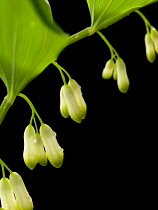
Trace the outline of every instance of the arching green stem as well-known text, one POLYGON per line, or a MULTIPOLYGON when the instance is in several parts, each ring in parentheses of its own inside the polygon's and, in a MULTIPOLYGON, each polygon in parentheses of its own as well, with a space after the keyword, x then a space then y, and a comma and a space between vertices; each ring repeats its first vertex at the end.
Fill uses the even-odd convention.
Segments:
POLYGON ((24 100, 25 98, 25 100, 29 105, 33 112, 35 113, 39 120, 42 125, 43 123, 43 122, 41 118, 35 108, 30 99, 25 95, 21 93, 19 93, 18 96, 22 97, 24 100))
POLYGON ((3 178, 5 178, 5 174, 4 167, 10 172, 8 173, 12 173, 12 172, 8 166, 1 160, 3 159, 0 159, 0 163, 2 168, 2 174, 3 178))
POLYGON ((111 55, 112 59, 116 59, 116 56, 118 59, 119 55, 117 52, 107 39, 100 31, 97 31, 97 33, 103 40, 107 45, 108 46, 111 53, 111 55))
POLYGON ((150 31, 151 25, 150 23, 143 13, 138 10, 135 10, 135 11, 143 20, 145 24, 147 33, 151 32, 150 31))
POLYGON ((71 77, 70 74, 61 66, 57 62, 52 62, 53 65, 55 65, 58 69, 60 71, 61 77, 62 77, 64 84, 66 84, 66 80, 65 77, 63 73, 64 72, 68 76, 69 80, 71 79, 71 77), (62 71, 64 71, 62 72, 62 71))
POLYGON ((95 28, 93 27, 88 27, 84 29, 69 37, 68 36, 68 41, 67 46, 72 44, 86 37, 90 36, 96 32, 95 28))

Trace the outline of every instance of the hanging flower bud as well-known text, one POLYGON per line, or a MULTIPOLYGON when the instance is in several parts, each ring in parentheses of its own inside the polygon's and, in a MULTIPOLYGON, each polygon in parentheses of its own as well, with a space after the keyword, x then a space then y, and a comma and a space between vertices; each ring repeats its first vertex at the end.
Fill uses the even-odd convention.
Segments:
POLYGON ((117 75, 116 64, 113 71, 113 79, 116 80, 117 80, 117 75))
POLYGON ((154 44, 152 39, 150 33, 147 33, 145 36, 145 40, 146 54, 148 61, 152 63, 155 61, 156 57, 155 49, 154 48, 154 44))
POLYGON ((80 123, 82 120, 82 112, 78 104, 74 94, 71 87, 67 85, 63 85, 62 87, 63 95, 65 99, 68 109, 69 114, 72 119, 76 122, 80 123))
POLYGON ((69 114, 67 105, 63 92, 63 87, 62 85, 60 92, 60 110, 61 114, 64 118, 68 118, 69 114))
POLYGON ((81 90, 81 86, 73 79, 70 79, 68 83, 68 85, 72 90, 75 96, 75 98, 79 107, 81 111, 82 117, 82 119, 85 119, 87 110, 87 106, 83 98, 81 90))
POLYGON ((5 178, 2 178, 0 181, 0 196, 2 208, 0 209, 13 210, 17 210, 16 205, 16 201, 14 195, 12 186, 9 179, 5 178))
POLYGON ((158 32, 153 26, 151 29, 151 37, 153 41, 155 50, 158 55, 158 32))
POLYGON ((102 74, 102 78, 105 79, 110 79, 112 77, 115 66, 115 64, 113 60, 114 59, 111 59, 107 61, 103 70, 102 74))
POLYGON ((119 57, 116 61, 116 65, 117 77, 117 82, 119 90, 123 93, 126 93, 128 91, 129 87, 129 80, 127 75, 126 68, 124 61, 120 58, 119 57))
POLYGON ((44 148, 42 139, 39 133, 36 133, 34 139, 35 137, 35 142, 34 142, 36 154, 36 158, 38 163, 43 166, 46 166, 47 164, 47 158, 44 148))
POLYGON ((24 210, 32 210, 33 208, 33 204, 32 199, 29 194, 21 177, 18 173, 14 172, 13 171, 10 175, 10 181, 13 188, 13 191, 15 195, 17 207, 17 209, 24 210))
POLYGON ((35 131, 32 125, 28 125, 25 130, 24 133, 24 148, 23 155, 24 161, 28 168, 31 168, 29 169, 33 170, 37 163, 36 157, 35 144, 34 146, 35 138, 35 131))
POLYGON ((47 157, 50 162, 53 166, 57 168, 61 167, 61 166, 63 162, 64 154, 63 155, 63 150, 59 145, 56 138, 56 134, 48 125, 44 124, 43 123, 40 127, 40 134, 45 148, 47 157))

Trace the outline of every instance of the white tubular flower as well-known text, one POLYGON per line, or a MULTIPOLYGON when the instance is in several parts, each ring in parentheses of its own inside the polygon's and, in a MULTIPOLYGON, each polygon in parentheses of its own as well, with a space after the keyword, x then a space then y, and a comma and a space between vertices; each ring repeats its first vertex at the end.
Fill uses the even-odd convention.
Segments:
POLYGON ((113 60, 114 59, 111 59, 107 61, 104 68, 102 72, 102 78, 105 79, 110 79, 112 77, 115 66, 115 64, 113 60))
POLYGON ((29 169, 33 170, 37 163, 36 156, 35 143, 34 145, 35 139, 35 131, 33 126, 32 125, 28 125, 25 130, 24 133, 24 148, 23 155, 24 161, 28 168, 31 168, 29 169))
POLYGON ((13 191, 15 195, 17 207, 18 210, 32 210, 33 208, 33 204, 32 199, 29 194, 21 177, 18 173, 14 172, 13 171, 10 175, 10 181, 13 188, 13 191))
POLYGON ((62 88, 63 95, 67 105, 69 114, 72 119, 76 122, 79 123, 82 121, 83 115, 82 111, 79 106, 77 102, 76 98, 72 89, 69 85, 63 85, 62 88))
POLYGON ((70 79, 68 83, 68 85, 72 90, 74 94, 78 105, 81 111, 82 117, 82 119, 85 119, 87 110, 87 106, 83 98, 81 90, 81 86, 73 79, 70 79))
POLYGON ((119 57, 116 61, 116 65, 117 77, 117 82, 119 90, 123 93, 126 93, 128 91, 129 87, 129 80, 127 75, 126 68, 124 61, 120 58, 119 57))
POLYGON ((37 161, 40 165, 45 166, 47 165, 47 158, 44 148, 43 142, 41 137, 39 133, 36 133, 34 139, 35 137, 35 140, 34 145, 35 143, 36 157, 37 161))
POLYGON ((63 87, 62 85, 60 92, 60 110, 61 114, 64 118, 68 118, 69 114, 67 105, 63 92, 63 87))
POLYGON ((155 50, 158 55, 158 32, 153 26, 151 29, 151 37, 153 41, 155 50))
POLYGON ((45 148, 47 157, 50 162, 53 166, 57 168, 61 167, 61 166, 63 162, 64 155, 63 150, 59 145, 56 138, 56 134, 48 125, 44 124, 43 123, 40 127, 40 134, 45 148))
POLYGON ((145 36, 145 40, 146 54, 148 61, 152 63, 155 61, 156 57, 156 55, 154 47, 154 43, 150 33, 147 33, 145 36))
POLYGON ((2 178, 0 181, 0 195, 2 208, 0 209, 11 210, 17 210, 15 196, 14 198, 13 188, 11 184, 9 179, 5 178, 2 178))

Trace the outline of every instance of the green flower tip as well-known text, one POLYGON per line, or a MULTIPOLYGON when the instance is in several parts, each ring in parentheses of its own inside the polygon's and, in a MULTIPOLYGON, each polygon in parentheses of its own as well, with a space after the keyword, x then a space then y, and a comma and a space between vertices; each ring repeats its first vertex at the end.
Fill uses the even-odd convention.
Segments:
POLYGON ((1 209, 5 209, 17 210, 17 209, 22 210, 32 210, 33 208, 33 204, 32 199, 29 194, 21 177, 18 173, 14 172, 13 171, 10 175, 9 179, 7 178, 2 178, 0 181, 0 196, 2 207, 1 209))
POLYGON ((67 118, 69 115, 75 122, 80 123, 84 118, 85 120, 87 110, 87 106, 83 98, 80 85, 73 79, 70 79, 67 86, 66 84, 61 87, 60 94, 60 111, 63 117, 67 118))
POLYGON ((28 125, 25 130, 24 133, 24 149, 23 156, 25 164, 32 170, 36 165, 38 163, 43 166, 47 165, 47 158, 53 166, 57 168, 61 167, 61 166, 63 162, 63 150, 59 145, 56 139, 56 134, 48 125, 44 124, 42 124, 40 128, 40 133, 36 133, 34 128, 32 125, 28 125))

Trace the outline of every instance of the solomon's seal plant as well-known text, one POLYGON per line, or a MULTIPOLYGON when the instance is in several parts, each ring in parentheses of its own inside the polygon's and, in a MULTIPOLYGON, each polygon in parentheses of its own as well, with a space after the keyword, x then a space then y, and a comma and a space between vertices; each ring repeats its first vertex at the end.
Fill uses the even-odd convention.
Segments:
MULTIPOLYGON (((125 17, 131 13, 135 12, 141 17, 145 24, 146 30, 144 37, 146 52, 146 56, 149 62, 153 63, 158 53, 158 31, 149 21, 140 10, 143 7, 158 1, 156 0, 87 0, 87 7, 89 11, 91 22, 90 26, 72 35, 65 33, 61 27, 54 20, 49 1, 45 0, 0 0, 0 77, 6 87, 7 93, 0 105, 0 125, 5 118, 8 111, 13 104, 17 97, 23 98, 29 105, 31 109, 30 121, 24 130, 24 141, 23 158, 26 165, 29 169, 33 170, 38 162, 41 166, 46 166, 48 160, 54 167, 59 168, 63 165, 64 151, 60 146, 56 138, 56 134, 49 125, 45 124, 29 98, 21 92, 35 78, 45 70, 48 65, 53 65, 59 70, 63 83, 61 89, 59 90, 60 104, 59 110, 64 118, 71 117, 75 122, 80 123, 85 119, 87 111, 87 106, 81 91, 81 87, 78 83, 76 78, 71 77, 67 70, 64 69, 57 61, 60 54, 66 47, 84 38, 92 35, 96 33, 108 47, 111 55, 105 63, 105 67, 102 72, 102 78, 107 79, 112 78, 117 81, 118 88, 122 93, 126 93, 129 88, 128 67, 126 70, 126 62, 122 56, 118 53, 101 31, 106 28, 125 17)), ((0 158, 0 162, 2 169, 2 177, 0 181, 0 196, 2 209, 9 210, 19 209, 20 210, 29 210, 33 209, 33 203, 31 198, 27 191, 21 176, 17 172, 12 172, 4 162, 0 158), (6 178, 4 169, 8 170, 10 174, 9 178, 6 178)))

